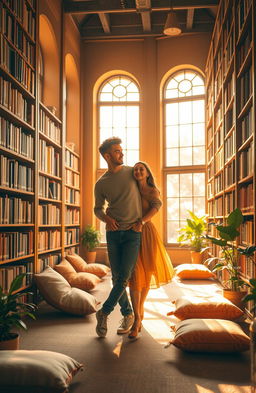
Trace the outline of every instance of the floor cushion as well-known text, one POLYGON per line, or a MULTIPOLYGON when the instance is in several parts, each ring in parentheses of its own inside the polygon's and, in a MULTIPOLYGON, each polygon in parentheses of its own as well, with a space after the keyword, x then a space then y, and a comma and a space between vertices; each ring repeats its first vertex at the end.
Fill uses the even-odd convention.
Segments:
POLYGON ((0 376, 0 381, 1 391, 7 393, 23 392, 30 393, 59 393, 66 392, 69 385, 73 377, 78 371, 82 369, 82 364, 70 357, 61 353, 49 351, 37 350, 11 350, 7 351, 1 351, 0 362, 0 367, 1 371, 0 376))
POLYGON ((81 290, 77 288, 72 288, 65 278, 60 274, 49 266, 42 272, 34 275, 35 282, 41 294, 47 302, 56 308, 65 312, 76 315, 85 315, 90 314, 95 312, 98 304, 98 302, 93 295, 81 290))
POLYGON ((76 254, 71 254, 66 256, 66 258, 77 272, 85 272, 94 274, 101 278, 105 276, 105 275, 109 273, 110 269, 108 266, 98 263, 92 263, 88 264, 85 260, 78 255, 76 254))
POLYGON ((175 310, 168 313, 168 315, 173 315, 182 320, 193 318, 218 318, 222 319, 235 320, 243 315, 243 311, 221 295, 215 294, 216 295, 186 296, 181 296, 174 302, 175 306, 175 310))
POLYGON ((175 335, 171 343, 182 350, 196 352, 239 352, 248 350, 250 346, 250 339, 248 335, 244 333, 240 326, 236 323, 232 321, 221 319, 188 319, 178 323, 175 327, 175 335))
POLYGON ((182 264, 175 267, 175 274, 181 279, 206 279, 213 278, 216 276, 215 275, 209 268, 204 265, 200 264, 192 264, 186 263, 188 264, 182 264))

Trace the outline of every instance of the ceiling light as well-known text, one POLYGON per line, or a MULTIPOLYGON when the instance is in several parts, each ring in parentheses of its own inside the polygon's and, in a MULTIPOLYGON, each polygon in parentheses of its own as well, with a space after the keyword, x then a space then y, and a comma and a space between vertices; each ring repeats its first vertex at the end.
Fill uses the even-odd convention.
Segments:
POLYGON ((163 33, 170 36, 176 36, 180 34, 181 34, 182 30, 181 31, 180 25, 178 21, 176 13, 174 11, 170 11, 167 16, 167 19, 164 28, 163 33))

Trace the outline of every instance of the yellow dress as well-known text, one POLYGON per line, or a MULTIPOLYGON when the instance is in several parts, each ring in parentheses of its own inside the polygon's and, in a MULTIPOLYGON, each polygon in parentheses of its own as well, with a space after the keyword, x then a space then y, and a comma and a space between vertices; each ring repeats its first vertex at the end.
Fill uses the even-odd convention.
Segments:
MULTIPOLYGON (((142 229, 141 246, 135 268, 129 283, 130 288, 134 290, 140 291, 144 288, 157 288, 162 285, 166 284, 171 281, 174 274, 174 270, 170 259, 162 241, 154 225, 150 220, 144 224, 142 229)), ((142 198, 143 216, 150 208, 150 202, 142 198)))

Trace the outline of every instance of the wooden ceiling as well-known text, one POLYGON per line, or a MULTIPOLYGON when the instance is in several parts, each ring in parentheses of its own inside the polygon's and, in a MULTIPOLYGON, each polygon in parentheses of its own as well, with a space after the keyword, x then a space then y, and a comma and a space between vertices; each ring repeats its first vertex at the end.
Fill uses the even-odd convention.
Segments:
POLYGON ((86 40, 94 40, 145 37, 166 37, 163 33, 163 28, 169 11, 172 8, 176 13, 182 29, 182 34, 188 34, 202 32, 211 32, 214 25, 219 0, 114 0, 64 0, 64 12, 72 16, 79 29, 82 38, 86 40))

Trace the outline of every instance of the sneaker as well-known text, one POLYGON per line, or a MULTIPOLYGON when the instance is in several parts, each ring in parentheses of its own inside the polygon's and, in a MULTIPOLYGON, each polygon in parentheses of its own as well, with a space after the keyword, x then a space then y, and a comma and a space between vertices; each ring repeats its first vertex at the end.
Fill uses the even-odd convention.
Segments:
POLYGON ((129 315, 123 317, 123 319, 119 322, 121 322, 120 325, 117 330, 117 334, 124 334, 129 332, 134 322, 134 316, 133 314, 129 314, 129 315))
POLYGON ((98 336, 103 338, 106 337, 107 331, 107 321, 108 315, 103 312, 102 309, 101 309, 96 312, 97 325, 96 326, 96 332, 98 336))

